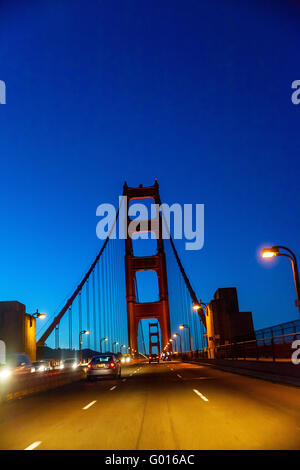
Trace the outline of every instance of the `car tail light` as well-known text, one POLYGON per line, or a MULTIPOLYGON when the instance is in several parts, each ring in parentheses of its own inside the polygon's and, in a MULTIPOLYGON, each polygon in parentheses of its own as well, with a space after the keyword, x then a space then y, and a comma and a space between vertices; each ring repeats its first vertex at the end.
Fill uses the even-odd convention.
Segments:
POLYGON ((114 362, 110 362, 109 367, 113 369, 114 368, 116 367, 116 363, 114 362))
POLYGON ((92 365, 91 367, 91 364, 88 364, 87 367, 89 369, 91 369, 92 365))

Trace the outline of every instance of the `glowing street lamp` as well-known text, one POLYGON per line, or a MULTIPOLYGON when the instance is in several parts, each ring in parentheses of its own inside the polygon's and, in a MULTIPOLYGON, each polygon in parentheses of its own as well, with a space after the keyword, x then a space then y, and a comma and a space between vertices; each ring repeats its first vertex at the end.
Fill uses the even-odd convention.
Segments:
POLYGON ((41 319, 42 319, 46 318, 46 314, 42 313, 39 312, 37 308, 37 311, 30 315, 30 327, 32 327, 32 318, 41 319))
POLYGON ((102 353, 102 342, 104 341, 108 341, 108 338, 106 337, 104 337, 100 339, 100 353, 102 353))
POLYGON ((196 303, 194 305, 193 303, 192 309, 195 311, 197 311, 201 309, 201 305, 200 305, 196 303))
POLYGON ((114 345, 118 345, 119 343, 120 342, 116 341, 114 342, 113 342, 112 347, 113 353, 114 351, 114 345))
POLYGON ((122 348, 126 348, 126 345, 124 344, 122 345, 120 345, 120 353, 122 353, 122 348))
POLYGON ((190 352, 191 350, 192 352, 192 343, 191 338, 190 327, 187 325, 183 324, 179 326, 179 329, 183 330, 184 329, 188 329, 189 341, 190 352))
POLYGON ((80 330, 79 337, 79 348, 80 364, 82 361, 82 335, 88 335, 90 333, 89 330, 82 330, 81 332, 80 330))
POLYGON ((180 347, 180 351, 182 354, 182 346, 181 335, 179 333, 175 333, 174 335, 173 333, 173 337, 174 337, 176 341, 176 338, 179 338, 180 347))
POLYGON ((272 258, 276 256, 284 256, 290 259, 292 266, 294 280, 296 291, 297 299, 295 303, 298 308, 300 315, 300 285, 298 268, 297 261, 295 254, 288 248, 283 246, 274 246, 270 248, 266 248, 262 250, 261 255, 264 259, 267 259, 272 258), (284 250, 288 252, 289 253, 283 253, 279 250, 284 250))

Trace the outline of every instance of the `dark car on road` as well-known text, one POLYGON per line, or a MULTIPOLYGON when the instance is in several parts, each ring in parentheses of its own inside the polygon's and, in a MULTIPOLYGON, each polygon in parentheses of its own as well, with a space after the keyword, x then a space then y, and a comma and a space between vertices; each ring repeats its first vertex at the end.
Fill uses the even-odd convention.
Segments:
POLYGON ((154 363, 159 363, 159 355, 157 354, 153 354, 149 355, 149 363, 156 362, 154 363))
POLYGON ((163 354, 162 356, 162 360, 165 361, 171 361, 171 355, 169 354, 163 354))
POLYGON ((121 365, 119 360, 115 354, 107 353, 103 353, 93 357, 87 366, 87 380, 91 380, 99 378, 107 377, 112 378, 121 378, 121 365))

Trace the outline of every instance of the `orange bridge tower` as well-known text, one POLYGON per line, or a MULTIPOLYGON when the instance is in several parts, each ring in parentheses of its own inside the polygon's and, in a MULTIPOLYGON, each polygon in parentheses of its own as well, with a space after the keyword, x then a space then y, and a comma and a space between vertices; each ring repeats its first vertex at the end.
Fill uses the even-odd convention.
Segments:
POLYGON ((155 255, 151 256, 133 256, 132 238, 128 235, 128 228, 131 221, 128 214, 128 208, 131 200, 148 198, 153 199, 153 203, 160 205, 159 188, 157 180, 153 186, 145 187, 141 185, 137 188, 128 187, 125 182, 124 187, 123 195, 127 197, 127 213, 125 217, 125 232, 127 236, 125 239, 125 269, 127 310, 128 326, 128 339, 131 350, 137 350, 138 330, 138 326, 141 319, 157 319, 160 325, 162 345, 166 345, 171 335, 170 326, 168 291, 167 279, 166 260, 162 235, 162 220, 160 212, 156 210, 156 215, 150 226, 150 220, 147 221, 148 230, 144 229, 145 224, 143 222, 143 230, 137 228, 135 232, 155 232, 157 243, 157 251, 155 255), (159 300, 155 302, 142 303, 137 302, 136 295, 135 284, 136 272, 146 270, 155 271, 158 277, 159 295, 159 300))

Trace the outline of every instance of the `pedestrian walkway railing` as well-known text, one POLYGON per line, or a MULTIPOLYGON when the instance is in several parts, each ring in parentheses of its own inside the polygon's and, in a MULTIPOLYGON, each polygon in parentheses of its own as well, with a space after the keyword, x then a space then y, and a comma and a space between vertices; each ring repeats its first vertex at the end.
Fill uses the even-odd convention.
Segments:
POLYGON ((260 360, 285 361, 290 361, 294 350, 292 347, 294 342, 295 341, 300 339, 300 331, 282 335, 258 338, 252 340, 235 342, 214 347, 215 357, 220 358, 260 360))
POLYGON ((211 358, 220 359, 251 360, 263 361, 284 362, 291 361, 291 357, 295 349, 299 348, 300 346, 294 343, 296 340, 300 340, 300 329, 292 333, 288 333, 280 335, 264 336, 264 335, 250 340, 229 342, 221 345, 217 345, 213 348, 196 351, 192 351, 183 355, 191 359, 211 358))

